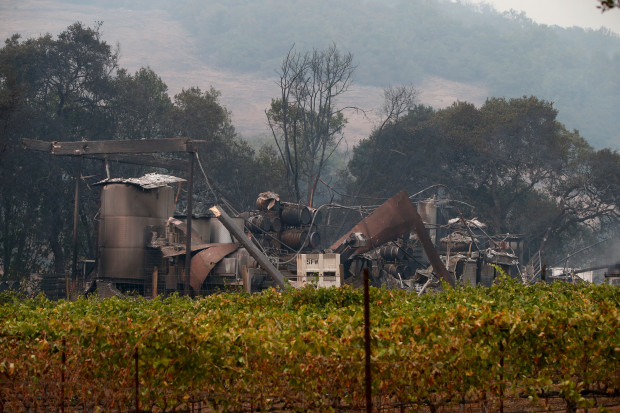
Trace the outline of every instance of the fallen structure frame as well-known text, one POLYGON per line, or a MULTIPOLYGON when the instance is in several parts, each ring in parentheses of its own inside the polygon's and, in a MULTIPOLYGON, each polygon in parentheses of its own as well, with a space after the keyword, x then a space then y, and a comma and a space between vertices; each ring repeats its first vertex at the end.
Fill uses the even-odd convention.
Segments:
MULTIPOLYGON (((184 138, 174 138, 170 139, 81 141, 69 142, 50 142, 28 139, 21 139, 23 149, 44 152, 58 156, 67 156, 135 164, 187 171, 188 192, 187 201, 187 232, 191 233, 192 223, 194 158, 197 151, 196 145, 205 142, 184 138), (144 155, 158 153, 187 153, 187 161, 160 159, 144 155)), ((75 193, 73 235, 72 243, 73 247, 72 278, 75 282, 77 276, 78 265, 77 252, 78 239, 79 189, 79 180, 81 176, 81 164, 75 174, 75 193)), ((189 294, 189 287, 191 264, 191 237, 188 237, 186 247, 185 294, 189 294)), ((69 296, 68 278, 66 279, 67 298, 69 296)))

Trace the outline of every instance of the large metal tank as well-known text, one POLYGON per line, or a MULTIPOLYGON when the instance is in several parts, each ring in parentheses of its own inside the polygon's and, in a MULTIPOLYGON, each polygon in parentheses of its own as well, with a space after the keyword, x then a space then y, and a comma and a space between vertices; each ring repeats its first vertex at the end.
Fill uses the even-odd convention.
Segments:
POLYGON ((174 189, 165 185, 146 188, 139 183, 129 183, 125 182, 104 182, 101 194, 101 208, 99 225, 98 244, 99 259, 98 268, 99 277, 108 279, 129 280, 142 280, 153 271, 153 257, 149 257, 146 246, 150 240, 153 232, 163 233, 167 218, 173 215, 174 199, 174 189))

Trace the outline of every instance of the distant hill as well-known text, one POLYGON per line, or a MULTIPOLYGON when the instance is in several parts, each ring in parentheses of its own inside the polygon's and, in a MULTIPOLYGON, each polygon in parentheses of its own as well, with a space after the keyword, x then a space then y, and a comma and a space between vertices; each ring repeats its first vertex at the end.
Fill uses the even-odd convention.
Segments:
MULTIPOLYGON (((195 85, 205 88, 211 85, 222 92, 222 100, 232 112, 235 125, 245 135, 266 134, 263 111, 277 91, 273 77, 282 57, 294 43, 297 49, 324 48, 333 41, 340 49, 353 52, 357 65, 354 87, 347 103, 371 110, 381 104, 381 88, 390 85, 413 83, 420 91, 420 102, 443 108, 458 99, 480 104, 489 96, 517 97, 531 95, 553 101, 562 122, 571 129, 576 128, 593 146, 620 149, 620 118, 616 113, 620 103, 620 85, 615 74, 620 73, 620 38, 611 32, 551 27, 537 24, 519 14, 500 14, 491 9, 438 0, 344 1, 310 0, 219 0, 176 2, 172 0, 24 0, 16 3, 0 3, 0 33, 5 37, 16 31, 28 36, 46 32, 56 34, 76 19, 88 24, 104 20, 103 33, 109 43, 119 42, 123 56, 122 65, 132 70, 149 65, 160 75, 173 92, 195 85)), ((372 121, 350 113, 351 122, 347 130, 351 137, 363 137, 371 131, 372 121)))

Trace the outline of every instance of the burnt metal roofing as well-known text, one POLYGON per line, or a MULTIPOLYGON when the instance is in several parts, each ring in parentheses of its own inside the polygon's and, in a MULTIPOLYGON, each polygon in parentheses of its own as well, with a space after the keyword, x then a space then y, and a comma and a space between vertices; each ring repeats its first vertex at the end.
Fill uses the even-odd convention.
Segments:
POLYGON ((94 185, 104 185, 116 183, 136 185, 141 187, 144 189, 153 189, 169 185, 173 183, 184 182, 185 179, 173 176, 154 173, 150 173, 138 178, 109 178, 98 182, 94 185))

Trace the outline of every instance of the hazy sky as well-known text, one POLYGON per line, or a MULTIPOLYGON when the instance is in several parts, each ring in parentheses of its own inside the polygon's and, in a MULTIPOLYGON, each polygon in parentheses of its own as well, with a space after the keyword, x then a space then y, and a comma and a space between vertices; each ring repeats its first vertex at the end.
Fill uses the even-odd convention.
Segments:
POLYGON ((508 11, 512 9, 519 11, 525 11, 527 16, 537 22, 549 25, 556 25, 564 27, 578 26, 596 29, 604 26, 620 34, 620 10, 613 10, 603 13, 596 7, 599 3, 595 0, 465 0, 466 2, 475 3, 487 3, 493 5, 499 12, 508 11))

